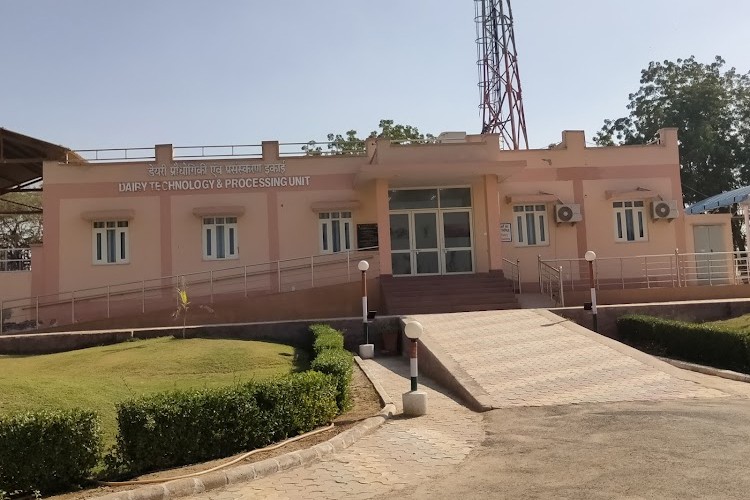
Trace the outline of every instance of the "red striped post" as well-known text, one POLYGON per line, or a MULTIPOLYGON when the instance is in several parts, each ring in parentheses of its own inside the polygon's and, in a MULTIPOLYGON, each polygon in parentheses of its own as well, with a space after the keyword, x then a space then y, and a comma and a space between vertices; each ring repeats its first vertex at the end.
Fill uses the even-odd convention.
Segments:
POLYGON ((368 307, 366 274, 370 264, 365 260, 361 260, 358 264, 358 268, 361 272, 362 280, 361 278, 362 290, 362 311, 363 333, 365 340, 365 344, 369 344, 368 312, 368 307))
POLYGON ((407 321, 404 325, 404 333, 411 342, 409 354, 410 362, 411 391, 402 394, 403 408, 404 414, 408 416, 420 416, 426 414, 427 410, 427 393, 423 391, 418 390, 418 359, 417 355, 418 349, 418 341, 423 332, 423 327, 418 321, 407 321))

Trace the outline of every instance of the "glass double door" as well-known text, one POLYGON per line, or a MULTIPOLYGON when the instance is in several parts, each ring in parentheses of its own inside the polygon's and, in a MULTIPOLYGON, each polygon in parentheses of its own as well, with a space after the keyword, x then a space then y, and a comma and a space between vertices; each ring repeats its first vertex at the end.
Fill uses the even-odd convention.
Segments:
POLYGON ((473 255, 470 210, 413 210, 407 211, 390 212, 390 219, 392 271, 394 276, 413 275, 430 275, 468 273, 473 272, 473 255))

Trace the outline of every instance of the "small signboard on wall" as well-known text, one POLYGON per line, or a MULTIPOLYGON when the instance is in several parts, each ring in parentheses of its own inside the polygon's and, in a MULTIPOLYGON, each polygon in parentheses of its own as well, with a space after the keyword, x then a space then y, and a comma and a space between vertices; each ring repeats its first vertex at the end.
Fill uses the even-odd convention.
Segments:
POLYGON ((511 223, 500 223, 500 234, 502 242, 512 242, 512 236, 511 223))
POLYGON ((378 247, 378 226, 375 222, 370 224, 357 224, 357 248, 361 250, 364 249, 373 249, 378 247))

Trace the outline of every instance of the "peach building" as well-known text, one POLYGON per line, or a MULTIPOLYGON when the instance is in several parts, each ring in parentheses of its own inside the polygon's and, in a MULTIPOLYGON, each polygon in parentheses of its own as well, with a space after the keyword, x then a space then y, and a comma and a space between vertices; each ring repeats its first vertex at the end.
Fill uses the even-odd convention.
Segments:
MULTIPOLYGON (((372 256, 374 265, 369 278, 392 279, 425 276, 513 274, 526 291, 539 291, 541 261, 559 262, 581 258, 587 250, 594 250, 601 259, 696 252, 708 237, 710 249, 732 251, 728 215, 684 216, 676 129, 662 129, 656 141, 645 146, 587 147, 582 131, 564 131, 559 145, 537 150, 502 150, 497 135, 442 134, 436 143, 398 144, 386 139, 367 139, 360 154, 310 155, 270 140, 257 147, 193 148, 160 145, 144 151, 94 151, 43 162, 44 244, 32 249, 31 271, 20 278, 0 275, 0 300, 40 296, 197 273, 220 273, 229 268, 243 269, 243 280, 263 269, 268 288, 288 292, 274 277, 274 265, 295 259, 305 262, 355 252, 372 256)), ((580 279, 576 262, 564 271, 568 280, 580 279)), ((615 279, 630 280, 641 271, 622 269, 615 279)))

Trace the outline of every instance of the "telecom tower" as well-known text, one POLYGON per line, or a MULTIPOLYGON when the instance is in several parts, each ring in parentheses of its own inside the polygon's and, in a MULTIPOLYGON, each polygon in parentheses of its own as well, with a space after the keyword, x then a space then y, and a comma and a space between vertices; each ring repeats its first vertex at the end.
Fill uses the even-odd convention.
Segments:
POLYGON ((477 44, 480 99, 480 106, 483 120, 482 133, 500 133, 504 148, 521 149, 522 147, 528 149, 528 143, 519 72, 510 0, 475 0, 475 19, 477 34, 477 44))

